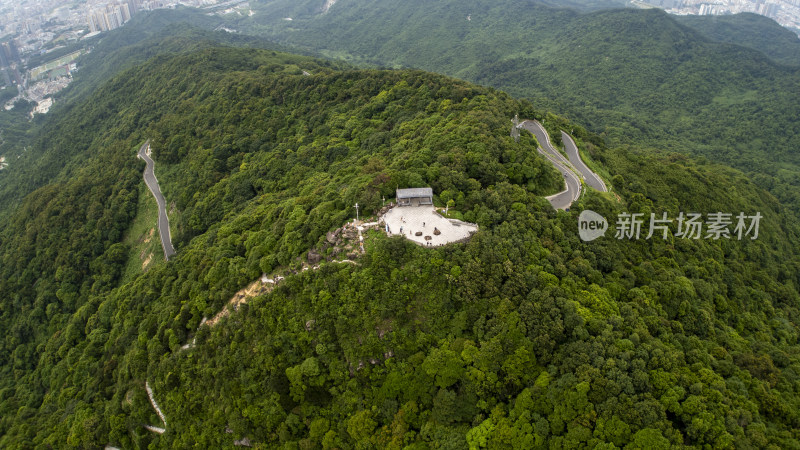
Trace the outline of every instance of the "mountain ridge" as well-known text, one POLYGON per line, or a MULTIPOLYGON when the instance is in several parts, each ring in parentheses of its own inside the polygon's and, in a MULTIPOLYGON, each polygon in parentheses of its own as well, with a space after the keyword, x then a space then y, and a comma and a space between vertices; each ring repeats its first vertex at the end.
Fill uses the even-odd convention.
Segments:
POLYGON ((0 347, 1 446, 59 445, 141 447, 227 446, 240 439, 267 446, 518 445, 726 445, 735 441, 759 445, 791 445, 800 399, 791 385, 797 364, 797 226, 779 202, 735 170, 673 154, 607 147, 597 135, 498 91, 419 71, 338 69, 326 61, 265 50, 216 47, 185 54, 159 56, 114 77, 80 111, 101 107, 97 152, 74 177, 35 190, 0 232, 1 265, 2 327, 11 331, 0 347), (451 197, 459 214, 482 230, 468 242, 430 250, 378 232, 365 233, 366 254, 356 264, 327 265, 317 270, 300 270, 311 249, 325 253, 326 233, 351 220, 355 202, 370 214, 399 186, 434 186, 438 198, 451 197), (666 212, 673 217, 683 210, 763 213, 759 241, 664 239, 622 241, 610 237, 586 244, 577 237, 577 211, 589 208, 609 218, 620 212, 666 212), (561 177, 535 152, 535 140, 523 134, 517 144, 508 133, 513 114, 539 119, 553 135, 567 128, 610 174, 618 199, 588 190, 570 213, 554 212, 543 197, 560 189, 561 177), (122 269, 134 254, 119 240, 136 212, 136 194, 145 189, 135 152, 149 136, 165 196, 175 203, 175 257, 123 282, 122 269), (214 317, 240 289, 277 268, 296 273, 210 327, 198 327, 205 317, 214 317), (141 425, 161 423, 149 402, 146 386, 150 386, 170 424, 164 435, 147 432, 141 425), (724 420, 750 414, 744 423, 724 420))
POLYGON ((261 14, 241 22, 241 26, 277 40, 321 52, 329 56, 396 67, 411 66, 439 72, 502 89, 515 96, 529 98, 541 106, 570 117, 605 137, 613 146, 634 142, 709 158, 744 170, 788 205, 800 204, 800 187, 797 176, 800 167, 793 149, 800 145, 800 132, 795 118, 800 116, 798 92, 800 69, 774 62, 762 52, 735 44, 714 41, 661 10, 617 9, 587 13, 547 7, 535 2, 466 2, 438 3, 434 6, 411 2, 390 10, 381 2, 362 3, 342 0, 327 15, 295 20, 289 24, 269 20, 269 5, 260 5, 261 14))
MULTIPOLYGON (((544 108, 553 102, 516 100, 504 92, 420 70, 374 70, 273 50, 218 46, 194 38, 208 33, 175 26, 163 50, 198 41, 189 53, 148 49, 169 32, 139 47, 124 45, 104 57, 132 62, 79 103, 68 102, 75 118, 53 123, 41 140, 42 170, 36 184, 18 181, 20 203, 0 219, 0 356, 0 447, 20 447, 221 448, 245 441, 255 446, 312 448, 495 447, 528 448, 598 446, 630 448, 729 447, 792 448, 800 425, 800 288, 800 228, 791 207, 734 168, 672 152, 630 135, 622 146, 544 108), (481 226, 470 241, 428 249, 373 229, 363 231, 365 252, 355 264, 323 264, 316 270, 302 270, 318 258, 343 257, 327 236, 353 220, 357 203, 362 218, 375 214, 399 187, 432 187, 436 205, 450 205, 450 214, 481 226), (587 190, 568 211, 554 211, 544 197, 564 188, 562 178, 536 151, 537 141, 524 132, 517 143, 509 133, 514 115, 540 121, 558 147, 563 129, 608 177, 611 194, 587 190), (758 239, 681 238, 674 220, 665 235, 617 239, 621 214, 674 218, 689 212, 761 215, 758 239), (134 155, 149 138, 161 188, 170 205, 175 257, 142 268, 143 255, 126 235, 145 216, 143 164, 134 155), (586 243, 579 237, 578 216, 587 209, 609 220, 608 235, 586 243), (281 282, 223 315, 230 301, 266 274, 285 274, 281 282), (163 435, 142 427, 163 423, 163 435), (167 422, 151 407, 150 392, 167 422), (216 316, 214 327, 200 326, 216 316)), ((703 100, 729 107, 751 102, 745 85, 703 100)), ((614 126, 647 128, 618 113, 605 119, 614 126)), ((693 126, 680 112, 667 111, 679 126, 693 126)), ((689 109, 698 100, 677 98, 689 109)), ((657 97, 636 101, 659 106, 657 97)))
POLYGON ((731 43, 755 49, 764 53, 776 62, 795 67, 800 64, 800 37, 766 17, 751 13, 738 13, 740 14, 707 17, 701 16, 676 16, 678 21, 694 29, 714 41, 731 43))

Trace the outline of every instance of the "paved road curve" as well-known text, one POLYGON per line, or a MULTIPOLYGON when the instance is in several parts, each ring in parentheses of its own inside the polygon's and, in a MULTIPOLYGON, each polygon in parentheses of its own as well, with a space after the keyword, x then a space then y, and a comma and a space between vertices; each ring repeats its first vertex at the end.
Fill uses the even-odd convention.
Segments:
POLYGON ((520 127, 534 134, 540 146, 537 150, 549 160, 562 174, 564 178, 566 189, 561 192, 545 198, 550 202, 554 209, 568 209, 575 200, 580 196, 581 188, 581 183, 577 176, 571 169, 571 165, 552 145, 546 131, 537 121, 526 120, 520 123, 520 127))
POLYGON ((602 192, 607 192, 607 187, 599 176, 588 168, 582 160, 577 147, 570 135, 563 131, 562 132, 562 138, 566 152, 572 165, 581 173, 586 184, 595 189, 602 192))
POLYGON ((154 162, 150 157, 150 148, 149 139, 139 148, 138 157, 146 161, 146 167, 144 173, 144 181, 156 199, 158 206, 158 225, 162 246, 166 260, 176 253, 171 243, 171 237, 168 219, 166 209, 166 203, 161 191, 157 180, 154 174, 154 162))
POLYGON ((568 168, 572 168, 570 163, 552 144, 549 135, 541 124, 535 120, 526 120, 521 123, 522 127, 534 134, 540 144, 548 153, 559 161, 563 165, 568 168))

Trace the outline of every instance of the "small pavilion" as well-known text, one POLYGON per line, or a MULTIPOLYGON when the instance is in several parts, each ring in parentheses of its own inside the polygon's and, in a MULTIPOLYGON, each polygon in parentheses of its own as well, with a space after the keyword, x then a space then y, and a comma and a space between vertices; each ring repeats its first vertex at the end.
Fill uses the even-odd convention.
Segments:
POLYGON ((433 193, 432 188, 428 187, 424 188, 396 189, 397 206, 412 206, 433 205, 433 193))

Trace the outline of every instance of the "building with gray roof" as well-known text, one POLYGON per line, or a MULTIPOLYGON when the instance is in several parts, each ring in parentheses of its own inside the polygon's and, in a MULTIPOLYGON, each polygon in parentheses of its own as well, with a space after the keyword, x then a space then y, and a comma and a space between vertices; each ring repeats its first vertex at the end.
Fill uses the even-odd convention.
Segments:
POLYGON ((427 187, 425 188, 419 188, 397 189, 396 192, 396 197, 398 206, 410 206, 429 205, 433 205, 433 193, 432 188, 427 187))

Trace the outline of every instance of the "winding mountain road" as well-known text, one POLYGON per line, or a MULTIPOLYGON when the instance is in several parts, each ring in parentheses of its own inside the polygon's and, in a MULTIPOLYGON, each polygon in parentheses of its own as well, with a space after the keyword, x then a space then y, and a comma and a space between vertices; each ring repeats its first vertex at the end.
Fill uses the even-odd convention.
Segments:
POLYGON ((520 123, 520 127, 532 133, 536 138, 540 145, 537 150, 549 160, 563 175, 566 189, 556 194, 546 197, 554 209, 561 209, 565 210, 569 208, 573 202, 579 198, 581 191, 581 183, 579 178, 571 169, 572 165, 553 147, 546 131, 539 122, 530 120, 525 120, 520 123))
POLYGON ((150 142, 149 138, 140 148, 137 156, 146 162, 146 167, 144 173, 144 181, 157 201, 158 207, 158 225, 162 246, 166 260, 176 253, 172 245, 169 224, 166 209, 166 203, 154 173, 154 162, 150 156, 150 142))
POLYGON ((563 131, 562 132, 562 138, 569 160, 572 164, 581 174, 586 184, 591 187, 601 192, 607 192, 608 190, 601 178, 595 173, 588 168, 581 158, 576 144, 570 135, 563 131))

